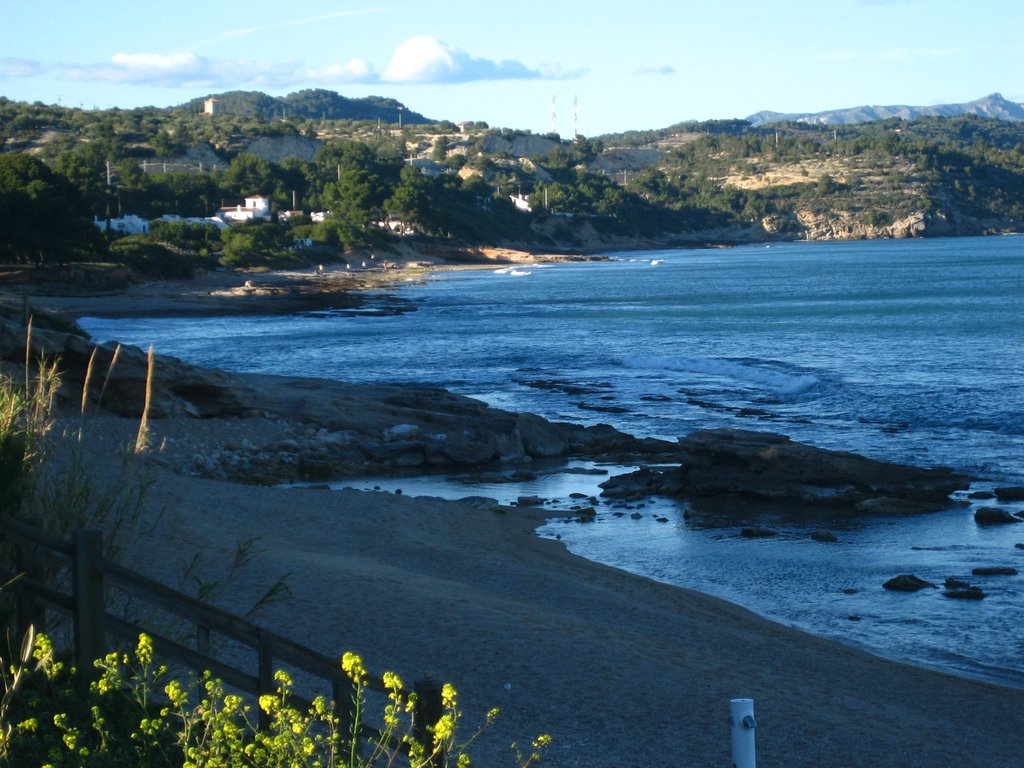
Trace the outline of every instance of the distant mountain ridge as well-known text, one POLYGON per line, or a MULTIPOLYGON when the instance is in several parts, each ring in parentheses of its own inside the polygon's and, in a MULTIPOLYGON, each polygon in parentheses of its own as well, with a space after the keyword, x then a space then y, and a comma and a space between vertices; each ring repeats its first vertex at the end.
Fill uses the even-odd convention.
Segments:
POLYGON ((325 89, 306 89, 281 97, 274 97, 258 91, 231 91, 193 99, 178 107, 190 112, 202 112, 205 99, 213 98, 218 99, 222 113, 243 116, 255 115, 265 119, 284 116, 306 119, 353 120, 381 120, 389 123, 426 124, 437 122, 409 109, 395 99, 373 96, 361 98, 349 98, 325 89))
POLYGON ((1009 101, 997 92, 967 103, 926 106, 893 105, 889 106, 863 106, 812 113, 786 113, 762 111, 749 116, 747 120, 755 126, 777 122, 792 121, 820 125, 849 125, 893 118, 913 119, 926 116, 950 117, 964 115, 973 115, 1010 121, 1024 121, 1024 104, 1009 101))

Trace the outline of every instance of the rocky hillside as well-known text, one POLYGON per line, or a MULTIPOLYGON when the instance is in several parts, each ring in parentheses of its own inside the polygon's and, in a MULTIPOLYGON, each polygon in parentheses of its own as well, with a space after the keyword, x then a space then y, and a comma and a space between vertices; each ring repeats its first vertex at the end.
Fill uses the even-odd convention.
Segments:
POLYGON ((422 124, 436 122, 406 107, 395 99, 372 96, 363 98, 349 98, 325 89, 308 89, 280 97, 273 97, 261 92, 245 91, 234 91, 209 95, 191 100, 176 108, 191 113, 202 112, 205 99, 217 98, 222 115, 253 116, 268 120, 277 117, 317 120, 380 120, 387 123, 422 124))
POLYGON ((946 117, 969 115, 1012 121, 1024 121, 1024 104, 1009 101, 996 92, 968 103, 925 106, 892 105, 888 106, 864 106, 811 113, 785 113, 762 111, 746 118, 753 126, 789 121, 823 125, 845 125, 897 118, 912 120, 922 117, 946 117))

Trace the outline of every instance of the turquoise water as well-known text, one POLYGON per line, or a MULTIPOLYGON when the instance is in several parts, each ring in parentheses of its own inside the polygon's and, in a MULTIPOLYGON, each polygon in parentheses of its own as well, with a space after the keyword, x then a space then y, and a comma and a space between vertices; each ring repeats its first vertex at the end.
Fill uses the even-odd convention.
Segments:
MULTIPOLYGON (((580 423, 607 422, 632 433, 672 439, 695 429, 728 426, 775 431, 822 446, 922 465, 949 465, 979 478, 979 487, 1024 483, 1024 237, 994 237, 900 242, 804 243, 720 249, 613 254, 609 262, 523 267, 514 273, 489 271, 457 272, 399 292, 417 311, 385 317, 326 312, 280 317, 84 320, 93 336, 146 346, 190 361, 227 369, 442 386, 502 407, 580 423)), ((741 517, 688 516, 677 503, 662 501, 644 508, 638 521, 604 503, 596 525, 552 523, 547 530, 580 554, 656 578, 721 595, 771 617, 915 662, 1024 685, 1023 576, 987 580, 988 599, 967 605, 930 592, 892 596, 878 586, 893 574, 911 571, 939 583, 948 574, 967 578, 976 565, 1024 565, 1024 532, 976 528, 969 505, 922 518, 806 520, 781 512, 771 520, 781 534, 771 541, 740 540, 741 517), (808 543, 809 531, 824 526, 837 531, 838 545, 808 543)), ((563 501, 566 481, 589 494, 595 481, 552 472, 525 486, 496 486, 489 495, 534 493, 563 501)), ((478 487, 429 479, 424 491, 447 495, 477 493, 478 487)))

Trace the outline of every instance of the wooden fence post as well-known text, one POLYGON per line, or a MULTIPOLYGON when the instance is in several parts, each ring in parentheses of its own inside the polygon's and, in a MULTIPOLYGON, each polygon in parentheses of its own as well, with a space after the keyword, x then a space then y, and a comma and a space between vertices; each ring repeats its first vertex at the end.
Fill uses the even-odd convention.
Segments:
MULTIPOLYGON (((18 636, 23 638, 27 635, 29 628, 33 627, 37 635, 46 632, 46 617, 45 606, 38 601, 25 589, 19 589, 17 603, 17 628, 18 636)), ((38 545, 30 547, 20 543, 16 545, 15 560, 15 567, 17 572, 24 575, 26 579, 40 583, 44 581, 45 575, 38 545)))
MULTIPOLYGON (((433 748, 433 734, 431 730, 444 714, 444 709, 442 701, 442 687, 431 678, 424 678, 414 682, 414 691, 416 698, 413 727, 413 738, 423 746, 429 755, 433 748)), ((442 746, 442 752, 431 761, 431 765, 440 766, 445 764, 445 757, 442 746)))
POLYGON ((334 715, 338 718, 339 728, 342 733, 350 733, 354 717, 353 686, 347 681, 332 680, 331 687, 334 710, 334 715))
POLYGON ((75 529, 71 535, 74 553, 73 572, 73 598, 75 607, 74 628, 75 659, 80 672, 90 679, 98 674, 92 663, 105 654, 105 603, 102 546, 102 531, 95 529, 75 529))
POLYGON ((199 654, 210 656, 210 627, 197 623, 195 628, 196 634, 196 649, 199 654))
MULTIPOLYGON (((268 632, 261 629, 258 634, 258 689, 257 699, 264 694, 272 694, 274 690, 273 650, 271 637, 268 632)), ((268 728, 271 722, 271 716, 259 706, 259 727, 263 729, 268 728)))

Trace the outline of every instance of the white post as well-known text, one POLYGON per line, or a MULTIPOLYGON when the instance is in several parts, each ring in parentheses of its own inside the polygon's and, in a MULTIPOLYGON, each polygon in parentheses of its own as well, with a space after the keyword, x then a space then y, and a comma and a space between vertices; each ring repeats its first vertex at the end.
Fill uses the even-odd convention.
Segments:
POLYGON ((730 718, 733 768, 755 768, 756 759, 755 752, 755 732, 756 725, 752 699, 741 698, 730 700, 730 718))

